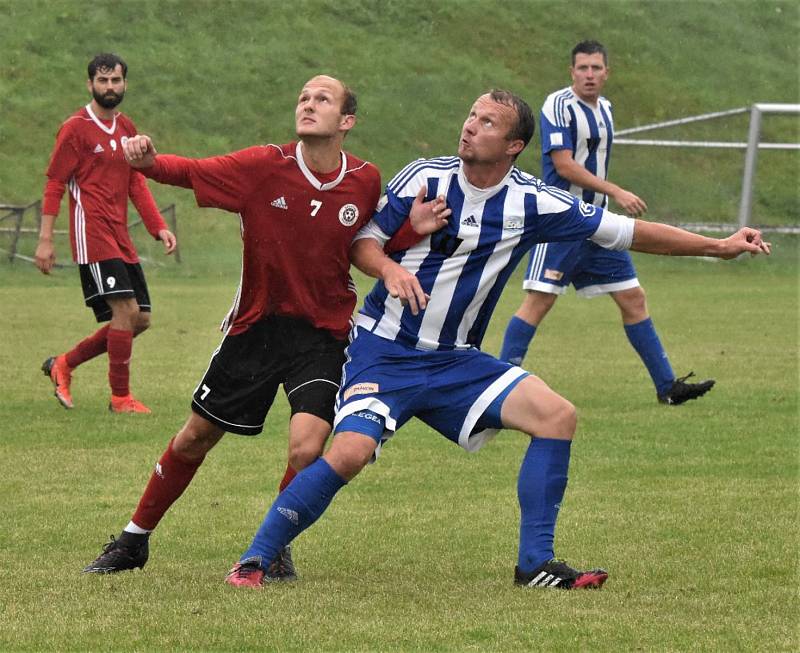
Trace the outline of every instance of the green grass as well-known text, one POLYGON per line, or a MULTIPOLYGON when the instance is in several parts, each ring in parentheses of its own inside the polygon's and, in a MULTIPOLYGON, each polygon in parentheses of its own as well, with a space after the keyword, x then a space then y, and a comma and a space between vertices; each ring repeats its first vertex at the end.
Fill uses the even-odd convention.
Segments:
MULTIPOLYGON (((287 408, 280 399, 259 438, 226 437, 212 453, 192 485, 159 527, 146 571, 105 578, 79 575, 108 535, 125 525, 157 457, 187 414, 189 396, 220 337, 215 327, 232 297, 236 276, 218 281, 190 278, 172 268, 153 268, 154 327, 135 344, 132 387, 155 410, 152 416, 124 417, 108 414, 105 360, 90 362, 75 374, 73 412, 60 409, 38 367, 45 356, 65 348, 93 328, 89 311, 81 309, 75 270, 60 270, 48 283, 29 267, 5 267, 3 337, 0 349, 0 415, 5 431, 0 443, 0 551, 0 650, 440 651, 623 650, 793 651, 800 646, 796 584, 798 579, 798 293, 797 238, 782 237, 772 258, 721 262, 637 256, 637 265, 656 321, 676 371, 716 377, 718 385, 707 398, 676 409, 657 405, 647 374, 627 344, 611 301, 562 297, 538 334, 526 364, 577 405, 581 420, 557 536, 558 552, 576 563, 607 565, 612 577, 602 592, 570 593, 519 590, 510 585, 517 542, 516 474, 526 442, 523 435, 506 431, 475 456, 463 452, 415 421, 397 435, 380 458, 338 496, 321 522, 299 538, 295 555, 302 581, 256 592, 229 589, 221 580, 249 540, 273 496, 285 463, 287 408)), ((505 322, 520 301, 519 272, 506 290, 485 343, 487 351, 498 351, 505 322)))
MULTIPOLYGON (((152 185, 160 205, 176 202, 184 263, 178 267, 136 228, 154 301, 153 328, 134 345, 133 388, 155 414, 131 419, 108 414, 105 359, 89 363, 75 374, 75 411, 62 411, 38 368, 45 356, 68 347, 95 327, 82 301, 75 268, 59 269, 47 280, 26 264, 0 262, 0 418, 4 427, 0 447, 0 651, 169 651, 202 650, 337 651, 798 650, 798 240, 779 236, 773 258, 722 262, 636 257, 651 311, 677 372, 713 376, 719 383, 707 399, 674 409, 657 405, 647 374, 626 342, 615 307, 606 299, 561 298, 537 336, 526 364, 578 407, 580 423, 557 539, 559 554, 578 564, 603 564, 613 575, 602 593, 523 592, 510 586, 517 539, 516 476, 526 438, 509 431, 471 457, 415 422, 401 431, 380 459, 342 492, 321 522, 298 540, 296 554, 302 582, 257 593, 233 591, 220 581, 249 540, 273 496, 285 465, 287 406, 279 399, 260 438, 225 437, 153 537, 153 556, 145 572, 107 578, 82 577, 78 572, 127 521, 156 459, 188 413, 189 396, 221 336, 215 328, 229 306, 240 274, 237 218, 195 208, 190 192, 152 185)), ((598 37, 611 48, 613 73, 607 89, 619 128, 758 102, 798 102, 796 65, 800 6, 795 2, 595 2, 591 3, 359 0, 284 2, 127 0, 108 5, 56 0, 0 0, 0 202, 25 203, 38 199, 57 124, 85 101, 85 64, 96 51, 115 49, 131 64, 125 110, 166 151, 199 156, 292 137, 291 108, 301 83, 320 70, 341 76, 358 91, 362 109, 346 147, 379 165, 386 180, 411 158, 452 152, 467 108, 476 95, 495 85, 517 90, 537 109, 547 93, 567 84, 568 51, 579 38, 598 37)), ((616 148, 612 177, 649 201, 651 216, 672 221, 735 221, 743 154, 616 148)), ((760 224, 800 224, 797 153, 760 152, 754 216, 760 224)), ((746 119, 736 118, 663 133, 663 137, 745 140, 746 119)), ((518 272, 509 285, 486 337, 485 350, 498 352, 506 322, 521 300, 518 272)), ((766 117, 764 139, 797 141, 797 119, 766 117)), ((538 171, 535 142, 520 163, 538 171)), ((27 235, 19 251, 31 255, 36 241, 27 235)), ((60 260, 69 259, 64 238, 56 243, 60 260)))

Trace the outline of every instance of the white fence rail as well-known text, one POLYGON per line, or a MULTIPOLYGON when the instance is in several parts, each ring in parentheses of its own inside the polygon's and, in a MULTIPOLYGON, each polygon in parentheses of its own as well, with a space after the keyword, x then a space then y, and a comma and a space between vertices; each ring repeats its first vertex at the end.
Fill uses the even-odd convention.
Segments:
POLYGON ((744 107, 661 122, 617 131, 614 140, 615 144, 666 147, 723 148, 746 150, 738 221, 740 226, 747 226, 750 222, 752 210, 753 192, 758 149, 800 150, 800 143, 765 143, 760 141, 762 114, 800 114, 800 104, 757 103, 749 107, 744 107), (677 126, 700 121, 720 118, 750 112, 750 120, 748 138, 747 142, 667 140, 620 138, 618 137, 663 128, 677 126))

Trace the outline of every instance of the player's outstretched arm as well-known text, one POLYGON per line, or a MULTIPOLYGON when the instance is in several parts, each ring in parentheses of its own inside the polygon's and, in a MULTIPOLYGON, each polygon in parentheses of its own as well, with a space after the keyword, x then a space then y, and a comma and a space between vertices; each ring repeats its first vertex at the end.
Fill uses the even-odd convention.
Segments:
POLYGON ((157 152, 151 138, 146 135, 140 134, 127 140, 123 148, 124 156, 131 167, 136 168, 149 168, 154 165, 157 152))
POLYGON ((353 264, 365 274, 382 280, 390 295, 410 307, 413 316, 426 308, 429 297, 424 293, 417 277, 406 270, 387 256, 378 241, 372 238, 367 237, 356 240, 351 246, 350 257, 353 264))
POLYGON ((769 255, 771 250, 771 244, 763 240, 761 232, 746 226, 725 239, 712 238, 693 233, 673 226, 636 220, 634 228, 633 240, 630 249, 653 254, 691 256, 708 256, 726 259, 731 259, 743 253, 749 253, 754 256, 761 253, 769 255))

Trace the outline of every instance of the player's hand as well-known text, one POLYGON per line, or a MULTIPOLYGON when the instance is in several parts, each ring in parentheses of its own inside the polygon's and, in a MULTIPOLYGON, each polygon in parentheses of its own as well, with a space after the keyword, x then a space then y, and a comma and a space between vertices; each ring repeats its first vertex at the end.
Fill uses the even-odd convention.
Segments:
POLYGON ((640 218, 647 210, 647 205, 643 200, 634 194, 619 187, 619 190, 612 194, 614 201, 624 210, 626 214, 633 218, 640 218))
POLYGON ((396 263, 388 259, 381 276, 387 290, 391 296, 400 300, 403 305, 408 305, 413 315, 417 315, 422 310, 426 308, 429 296, 424 293, 417 277, 396 263))
POLYGON ((129 165, 134 168, 148 168, 154 165, 157 152, 151 138, 146 135, 141 134, 128 139, 123 147, 124 156, 129 165))
POLYGON ((158 238, 164 244, 165 254, 168 255, 172 254, 175 250, 177 245, 177 240, 174 234, 170 231, 166 229, 163 229, 158 232, 158 238))
POLYGON ((771 252, 771 243, 763 240, 761 232, 759 230, 748 227, 744 227, 727 238, 720 241, 722 245, 722 250, 719 257, 725 259, 731 259, 743 253, 750 253, 752 257, 761 254, 769 255, 771 252))
POLYGON ((50 274, 50 272, 55 263, 55 250, 51 240, 44 240, 40 239, 35 252, 35 263, 38 269, 44 274, 50 274))
POLYGON ((445 197, 441 195, 428 202, 423 202, 427 191, 427 187, 423 185, 412 204, 411 210, 409 216, 411 224, 415 232, 420 235, 427 235, 436 232, 446 225, 452 212, 446 205, 445 197))

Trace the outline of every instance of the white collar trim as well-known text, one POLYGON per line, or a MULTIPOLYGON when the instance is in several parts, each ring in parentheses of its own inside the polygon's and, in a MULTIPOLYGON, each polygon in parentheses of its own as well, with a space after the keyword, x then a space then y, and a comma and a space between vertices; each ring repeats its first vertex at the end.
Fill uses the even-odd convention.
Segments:
POLYGON ((479 188, 470 183, 465 176, 463 161, 460 161, 458 172, 458 179, 465 196, 471 201, 475 202, 484 201, 493 196, 507 184, 511 174, 514 169, 513 164, 509 169, 505 176, 496 185, 486 188, 479 188))
POLYGON ((335 187, 341 182, 345 175, 347 167, 347 160, 344 151, 341 151, 341 168, 337 177, 332 181, 324 183, 320 182, 313 174, 306 164, 303 157, 302 150, 302 141, 297 141, 295 152, 298 164, 303 174, 306 178, 317 190, 326 191, 335 187))
POLYGON ((112 125, 110 128, 104 125, 100 119, 93 113, 91 106, 91 102, 85 107, 89 115, 98 127, 108 134, 113 135, 115 131, 116 127, 116 121, 118 113, 115 113, 113 118, 112 125))

